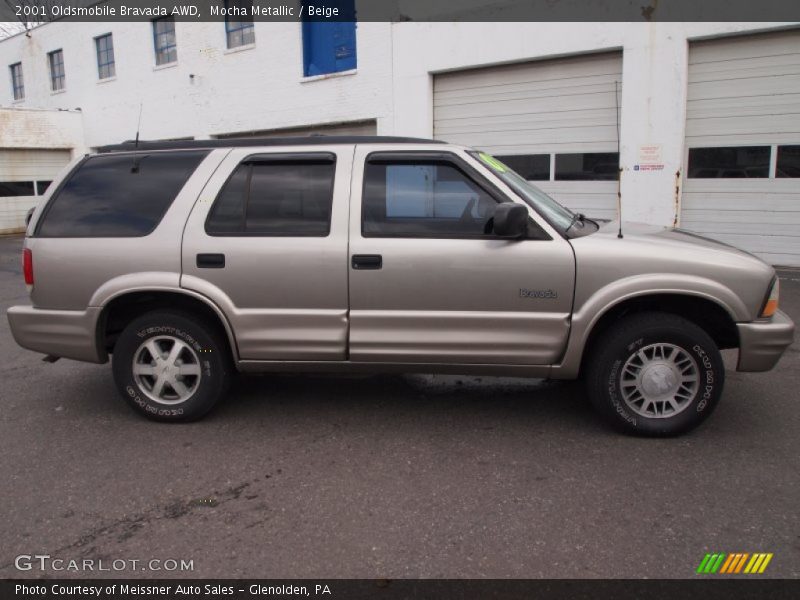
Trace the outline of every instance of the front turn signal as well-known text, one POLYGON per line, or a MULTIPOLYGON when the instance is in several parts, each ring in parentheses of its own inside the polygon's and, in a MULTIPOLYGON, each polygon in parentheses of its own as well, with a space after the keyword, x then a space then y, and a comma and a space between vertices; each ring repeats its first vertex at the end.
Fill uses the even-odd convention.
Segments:
POLYGON ((778 309, 779 299, 779 279, 776 277, 774 282, 771 288, 763 309, 761 313, 761 317, 764 318, 772 317, 778 309))

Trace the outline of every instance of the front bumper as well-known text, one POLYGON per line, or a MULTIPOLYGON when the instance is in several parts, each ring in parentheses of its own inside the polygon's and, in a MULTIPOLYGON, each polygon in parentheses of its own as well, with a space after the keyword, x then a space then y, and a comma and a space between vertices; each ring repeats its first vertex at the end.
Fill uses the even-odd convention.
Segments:
POLYGON ((97 341, 97 324, 102 308, 90 308, 84 311, 48 310, 35 308, 31 306, 15 306, 8 309, 7 314, 12 334, 16 342, 24 348, 49 355, 96 363, 102 363, 108 361, 104 351, 101 355, 97 341))
POLYGON ((768 371, 774 367, 787 347, 792 344, 794 336, 795 326, 792 320, 782 311, 777 311, 775 315, 769 320, 737 324, 740 344, 737 371, 746 371, 751 372, 768 371))

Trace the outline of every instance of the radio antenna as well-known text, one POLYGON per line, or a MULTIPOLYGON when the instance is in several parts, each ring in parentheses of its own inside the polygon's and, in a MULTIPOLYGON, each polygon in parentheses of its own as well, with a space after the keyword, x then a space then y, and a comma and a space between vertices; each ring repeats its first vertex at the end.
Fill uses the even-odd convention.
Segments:
POLYGON ((143 102, 140 102, 140 109, 137 123, 137 127, 134 144, 133 163, 131 170, 132 173, 137 173, 139 169, 139 162, 137 154, 139 140, 143 106, 143 102))
POLYGON ((615 80, 615 97, 616 119, 617 143, 618 165, 618 171, 617 184, 618 182, 617 196, 619 223, 618 238, 623 238, 622 227, 622 211, 621 188, 621 181, 622 169, 619 164, 620 154, 620 114, 619 91, 619 82, 615 80))

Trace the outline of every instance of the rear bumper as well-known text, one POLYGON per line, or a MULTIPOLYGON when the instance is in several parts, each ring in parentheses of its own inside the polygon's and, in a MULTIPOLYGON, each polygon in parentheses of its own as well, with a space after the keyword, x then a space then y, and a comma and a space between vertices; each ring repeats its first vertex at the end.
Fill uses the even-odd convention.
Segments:
POLYGON ((15 306, 8 309, 7 314, 12 334, 16 342, 22 347, 33 351, 55 356, 96 363, 103 363, 108 360, 104 352, 101 356, 97 342, 97 324, 101 308, 90 308, 84 311, 45 310, 27 306, 15 306))
POLYGON ((737 324, 740 343, 737 371, 747 371, 751 372, 768 371, 774 367, 787 347, 793 343, 795 324, 784 312, 778 311, 769 321, 742 323, 737 324))

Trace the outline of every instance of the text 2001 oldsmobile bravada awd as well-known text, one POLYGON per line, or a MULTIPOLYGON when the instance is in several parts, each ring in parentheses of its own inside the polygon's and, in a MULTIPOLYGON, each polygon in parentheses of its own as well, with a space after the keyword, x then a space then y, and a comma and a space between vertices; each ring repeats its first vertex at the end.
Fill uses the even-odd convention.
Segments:
POLYGON ((7 313, 15 339, 23 347, 57 357, 101 363, 112 357, 114 376, 123 398, 143 415, 168 422, 200 418, 222 397, 233 371, 392 371, 511 375, 565 379, 584 378, 594 406, 623 431, 654 435, 683 433, 702 422, 720 401, 725 375, 719 349, 738 348, 738 371, 769 371, 793 339, 794 324, 778 308, 778 280, 772 267, 743 251, 675 229, 629 224, 618 238, 618 224, 589 219, 565 209, 490 155, 462 147, 415 139, 314 137, 301 139, 124 144, 74 162, 31 218, 24 244, 24 273, 33 306, 13 306, 7 313))

